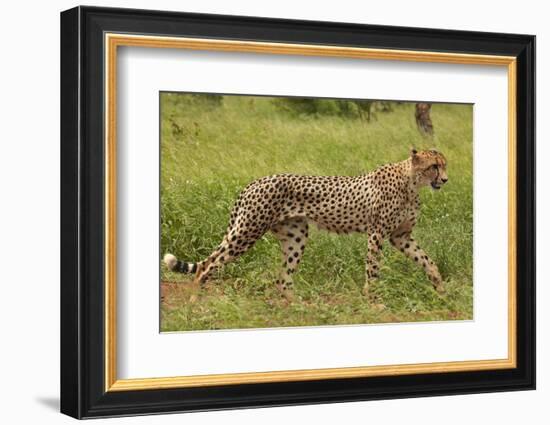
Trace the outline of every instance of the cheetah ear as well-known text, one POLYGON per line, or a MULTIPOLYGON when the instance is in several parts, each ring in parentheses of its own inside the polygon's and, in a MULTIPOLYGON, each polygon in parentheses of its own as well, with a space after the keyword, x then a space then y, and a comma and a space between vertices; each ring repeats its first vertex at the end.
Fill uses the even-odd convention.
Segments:
POLYGON ((420 157, 416 154, 418 154, 418 152, 415 148, 411 148, 411 149, 410 153, 413 165, 418 165, 419 161, 420 163, 420 157))

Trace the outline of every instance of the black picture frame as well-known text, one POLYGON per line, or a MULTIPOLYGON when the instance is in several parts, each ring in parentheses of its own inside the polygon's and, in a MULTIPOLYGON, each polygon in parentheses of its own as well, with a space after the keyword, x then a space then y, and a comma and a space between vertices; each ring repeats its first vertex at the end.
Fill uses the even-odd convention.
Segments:
POLYGON ((77 7, 61 13, 61 385, 61 413, 80 418, 305 404, 535 389, 535 36, 527 35, 474 32, 229 16, 123 9, 77 7), (105 392, 104 293, 105 248, 104 231, 105 183, 104 144, 104 36, 105 32, 130 33, 287 43, 514 56, 517 61, 517 367, 512 369, 286 382, 114 392, 105 392))

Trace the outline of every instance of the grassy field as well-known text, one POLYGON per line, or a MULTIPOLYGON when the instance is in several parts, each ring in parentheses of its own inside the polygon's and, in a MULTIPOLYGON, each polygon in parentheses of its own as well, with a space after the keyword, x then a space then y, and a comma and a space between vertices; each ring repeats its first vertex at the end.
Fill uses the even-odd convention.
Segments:
POLYGON ((362 296, 367 238, 360 234, 337 236, 311 228, 311 236, 299 269, 294 278, 297 301, 289 303, 280 296, 274 285, 280 263, 280 246, 269 233, 243 256, 217 273, 194 303, 189 302, 188 284, 193 276, 169 272, 161 263, 161 331, 169 331, 372 323, 471 319, 473 306, 472 267, 473 232, 472 207, 472 106, 435 104, 430 111, 436 134, 434 140, 424 139, 417 130, 414 118, 414 103, 391 104, 392 112, 378 111, 369 123, 350 110, 345 115, 326 108, 314 113, 302 113, 273 98, 224 96, 223 100, 163 92, 161 96, 161 256, 169 251, 183 260, 195 262, 206 258, 220 242, 228 224, 229 212, 240 191, 251 181, 262 176, 279 173, 330 175, 355 175, 367 172, 382 164, 406 159, 412 146, 418 149, 437 148, 447 156, 449 181, 441 191, 423 189, 421 217, 413 234, 439 267, 447 290, 443 296, 437 294, 423 271, 386 242, 383 251, 380 280, 370 285, 371 299, 362 296))

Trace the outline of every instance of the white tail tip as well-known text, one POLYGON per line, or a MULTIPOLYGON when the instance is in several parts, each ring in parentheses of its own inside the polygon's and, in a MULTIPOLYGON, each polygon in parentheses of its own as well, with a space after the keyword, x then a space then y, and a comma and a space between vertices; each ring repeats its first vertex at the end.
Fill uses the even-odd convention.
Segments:
POLYGON ((172 270, 176 267, 177 263, 177 258, 173 255, 168 253, 168 254, 165 255, 163 259, 164 262, 168 268, 168 269, 172 270))

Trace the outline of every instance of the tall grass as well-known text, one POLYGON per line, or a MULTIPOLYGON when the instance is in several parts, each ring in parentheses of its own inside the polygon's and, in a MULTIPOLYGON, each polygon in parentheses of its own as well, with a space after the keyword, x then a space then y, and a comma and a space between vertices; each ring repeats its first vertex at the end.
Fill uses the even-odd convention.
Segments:
POLYGON ((274 287, 280 261, 279 243, 267 234, 248 253, 219 271, 196 303, 189 303, 184 289, 191 276, 172 273, 161 265, 161 281, 179 283, 167 286, 161 312, 162 331, 259 327, 267 327, 462 319, 472 319, 472 107, 468 105, 435 104, 431 113, 436 135, 434 139, 424 139, 417 130, 414 118, 414 103, 391 104, 392 112, 380 112, 369 123, 352 114, 332 113, 292 113, 271 98, 243 96, 224 96, 223 101, 182 94, 162 93, 161 99, 161 254, 170 252, 187 261, 198 261, 207 257, 222 239, 233 203, 244 186, 256 178, 275 173, 289 173, 323 175, 355 175, 367 172, 382 164, 406 159, 412 146, 420 149, 436 147, 448 158, 449 182, 438 193, 425 188, 421 193, 422 211, 415 232, 416 239, 440 267, 447 291, 442 297, 436 293, 422 270, 388 244, 384 246, 380 280, 370 285, 373 300, 366 300, 362 295, 367 238, 359 234, 338 236, 313 229, 303 260, 295 277, 295 291, 301 300, 286 305, 274 287))

